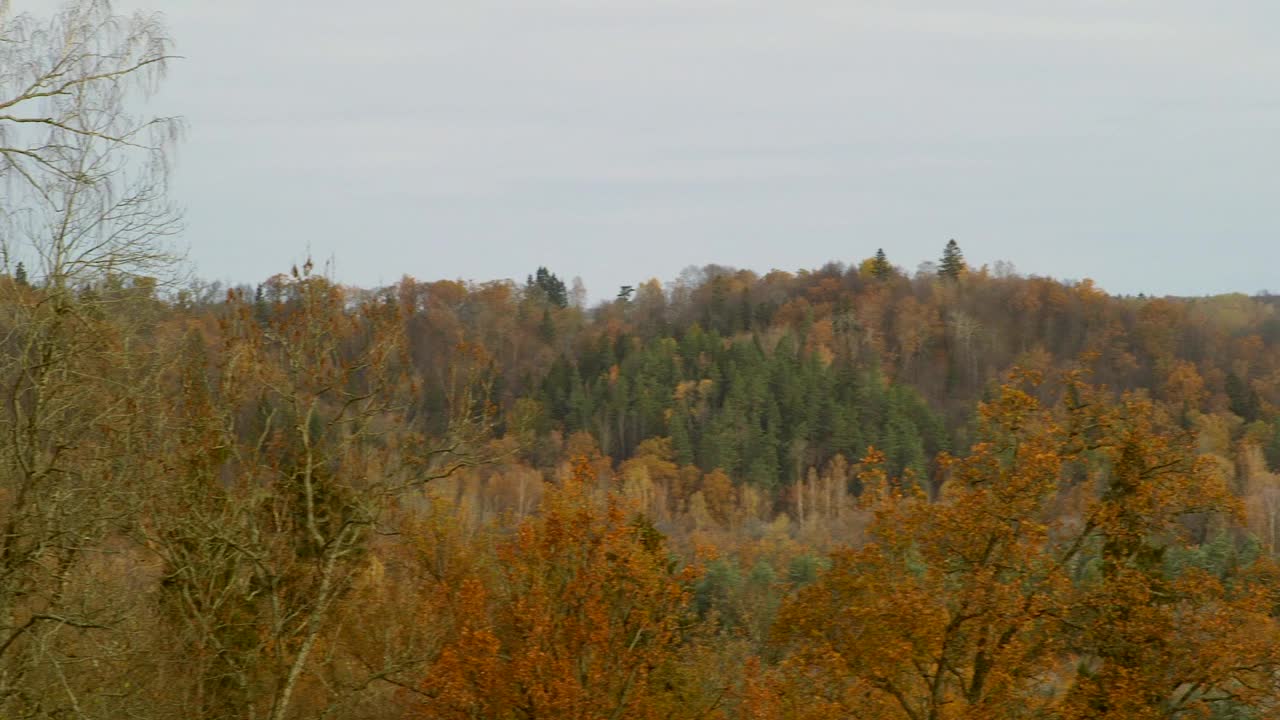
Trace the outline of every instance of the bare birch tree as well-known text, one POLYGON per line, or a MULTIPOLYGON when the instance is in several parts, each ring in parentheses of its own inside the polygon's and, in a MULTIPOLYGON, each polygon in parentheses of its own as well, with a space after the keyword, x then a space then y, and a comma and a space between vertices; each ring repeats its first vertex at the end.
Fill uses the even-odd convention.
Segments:
POLYGON ((114 664, 127 663, 132 640, 121 632, 135 617, 127 575, 108 571, 123 550, 122 540, 148 466, 147 439, 154 436, 161 352, 145 338, 156 281, 174 267, 175 257, 165 246, 179 227, 179 215, 166 203, 165 156, 179 124, 174 119, 145 119, 130 113, 130 104, 154 87, 167 58, 167 37, 154 17, 117 17, 103 0, 80 0, 43 22, 28 16, 12 17, 7 3, 0 2, 0 270, 0 487, 0 717, 114 717, 124 712, 132 694, 106 675, 114 664), (23 277, 8 277, 20 261, 24 264, 23 277))
MULTIPOLYGON (((309 263, 284 286, 284 298, 258 320, 252 304, 231 299, 217 368, 207 368, 198 344, 189 350, 182 405, 185 439, 165 452, 175 463, 164 488, 153 494, 144 534, 165 567, 161 592, 188 670, 186 718, 282 718, 317 715, 331 702, 341 701, 315 664, 334 655, 338 610, 368 566, 371 543, 377 534, 391 532, 387 513, 406 492, 480 461, 490 419, 480 366, 460 374, 449 438, 432 441, 421 430, 404 333, 407 309, 375 298, 351 308, 341 288, 311 271, 309 263), (204 384, 212 369, 216 384, 204 384)), ((364 687, 388 669, 374 668, 353 687, 364 687)))

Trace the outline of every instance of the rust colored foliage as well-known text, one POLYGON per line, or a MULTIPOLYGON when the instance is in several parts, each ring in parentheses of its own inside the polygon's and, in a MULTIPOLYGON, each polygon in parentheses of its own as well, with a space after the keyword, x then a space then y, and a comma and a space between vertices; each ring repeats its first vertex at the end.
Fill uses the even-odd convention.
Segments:
POLYGON ((1277 627, 1267 612, 1274 600, 1269 566, 1259 563, 1228 569, 1220 577, 1196 568, 1171 568, 1164 555, 1193 546, 1192 530, 1238 511, 1223 481, 1191 451, 1190 438, 1160 428, 1150 402, 1128 395, 1115 404, 1073 375, 1066 378, 1069 400, 1060 414, 1042 407, 1027 388, 1038 378, 1022 376, 1024 383, 1004 385, 996 399, 981 406, 981 437, 964 460, 946 460, 951 474, 938 504, 887 481, 875 451, 864 460, 865 500, 876 513, 867 546, 834 554, 832 570, 782 608, 776 638, 789 654, 777 670, 748 683, 759 717, 842 717, 941 720, 945 718, 1136 718, 1205 717, 1217 705, 1269 707, 1269 673, 1276 668, 1277 627))
POLYGON ((669 690, 689 601, 688 584, 696 577, 691 569, 677 570, 665 549, 662 536, 642 519, 633 519, 619 499, 611 495, 602 505, 591 496, 595 475, 586 459, 579 458, 565 486, 546 493, 539 516, 520 525, 514 537, 499 549, 500 579, 492 588, 473 578, 462 585, 454 609, 454 633, 419 688, 426 699, 417 708, 419 718, 667 718, 680 702, 669 690))

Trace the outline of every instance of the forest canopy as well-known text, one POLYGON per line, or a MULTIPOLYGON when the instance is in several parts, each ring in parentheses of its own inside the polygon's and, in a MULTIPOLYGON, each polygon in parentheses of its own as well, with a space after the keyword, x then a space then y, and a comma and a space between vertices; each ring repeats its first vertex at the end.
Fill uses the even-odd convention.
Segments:
POLYGON ((168 199, 167 159, 183 123, 134 112, 172 58, 163 22, 151 15, 117 16, 107 2, 84 0, 45 22, 0 10, 0 339, 0 718, 662 718, 666 719, 1267 718, 1280 712, 1280 303, 1266 294, 1182 298, 1109 295, 1088 280, 1065 282, 972 263, 954 238, 940 245, 938 261, 911 273, 873 243, 819 268, 763 273, 711 265, 622 287, 614 298, 588 306, 582 285, 539 265, 522 282, 402 279, 385 287, 350 287, 311 260, 256 283, 229 287, 193 278, 173 247, 184 220, 168 199))

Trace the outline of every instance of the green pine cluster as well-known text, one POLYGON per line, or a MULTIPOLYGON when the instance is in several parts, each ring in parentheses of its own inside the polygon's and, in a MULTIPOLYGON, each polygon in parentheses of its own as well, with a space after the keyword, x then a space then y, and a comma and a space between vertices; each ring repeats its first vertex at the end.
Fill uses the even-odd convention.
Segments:
POLYGON ((944 422, 910 386, 889 383, 876 371, 857 368, 851 361, 824 362, 814 353, 804 352, 804 337, 787 332, 771 349, 759 333, 731 341, 696 324, 680 337, 606 339, 596 348, 579 356, 577 368, 561 358, 543 380, 538 395, 542 426, 592 432, 604 451, 618 458, 629 457, 645 439, 669 436, 680 464, 694 464, 708 472, 717 468, 765 489, 795 481, 807 467, 823 464, 838 454, 855 461, 872 445, 886 454, 892 473, 910 472, 920 479, 929 476, 929 459, 950 445, 944 422))

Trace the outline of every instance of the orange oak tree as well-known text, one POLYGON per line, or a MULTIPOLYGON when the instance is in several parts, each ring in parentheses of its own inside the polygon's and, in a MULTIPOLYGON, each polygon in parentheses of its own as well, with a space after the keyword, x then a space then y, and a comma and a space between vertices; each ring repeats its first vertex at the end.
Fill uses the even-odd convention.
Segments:
POLYGON ((980 409, 980 439, 965 459, 946 460, 950 474, 937 504, 884 476, 878 452, 864 460, 864 500, 876 511, 867 546, 834 553, 832 570, 789 602, 780 615, 776 640, 789 653, 773 678, 753 684, 756 693, 770 687, 777 716, 924 719, 1003 717, 1124 718, 1191 717, 1220 703, 1267 708, 1275 693, 1268 679, 1276 667, 1277 626, 1267 612, 1274 600, 1269 567, 1260 561, 1211 573, 1198 567, 1174 567, 1166 557, 1195 547, 1191 531, 1218 517, 1231 517, 1237 508, 1223 481, 1195 457, 1188 437, 1163 429, 1150 402, 1128 395, 1116 403, 1072 374, 1065 379, 1068 398, 1059 412, 1042 406, 1024 385, 1010 383, 980 409))

